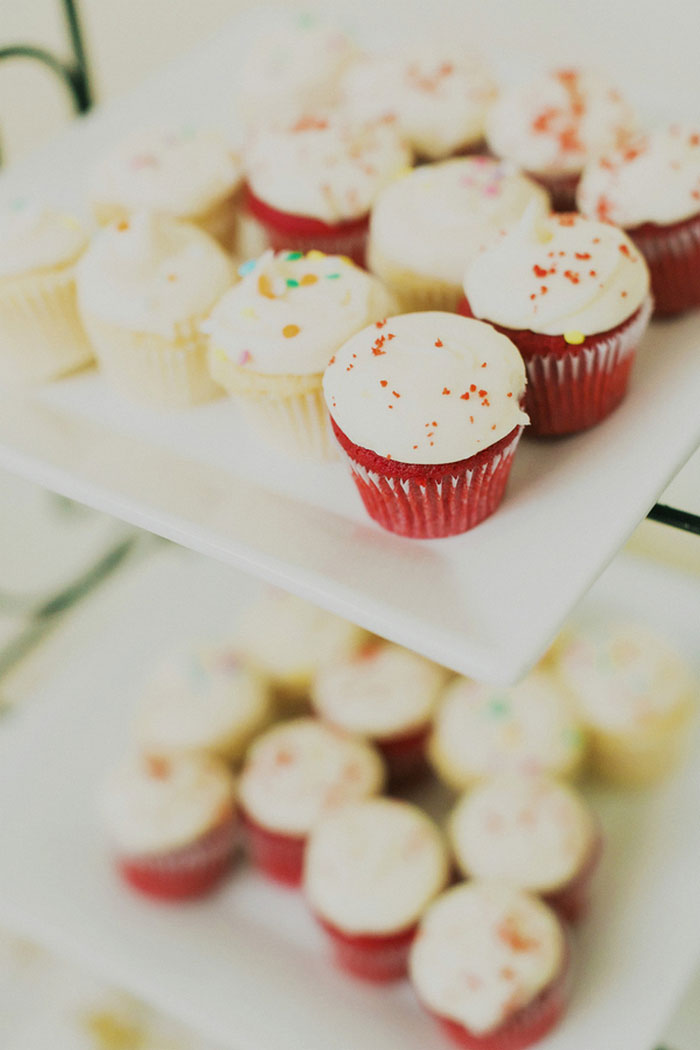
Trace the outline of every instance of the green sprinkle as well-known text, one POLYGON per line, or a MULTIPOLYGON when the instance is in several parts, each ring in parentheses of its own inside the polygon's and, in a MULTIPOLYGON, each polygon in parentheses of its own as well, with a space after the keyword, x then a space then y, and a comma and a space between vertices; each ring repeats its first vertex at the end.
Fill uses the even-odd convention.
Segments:
POLYGON ((317 20, 315 15, 310 12, 303 12, 298 16, 297 23, 300 28, 308 28, 313 27, 317 20))
POLYGON ((299 259, 303 257, 303 252, 299 251, 292 251, 288 253, 286 258, 289 260, 295 260, 299 259))
POLYGON ((341 276, 341 274, 337 272, 326 275, 328 279, 339 279, 341 276))
POLYGON ((14 198, 9 204, 9 210, 13 212, 17 212, 21 211, 26 208, 27 204, 26 199, 22 198, 14 198))
POLYGON ((295 287, 299 287, 299 281, 295 279, 288 278, 287 280, 286 278, 286 283, 287 287, 293 288, 295 287))
POLYGON ((487 706, 487 714, 491 717, 499 718, 507 716, 510 711, 510 706, 508 700, 503 697, 494 697, 487 706))

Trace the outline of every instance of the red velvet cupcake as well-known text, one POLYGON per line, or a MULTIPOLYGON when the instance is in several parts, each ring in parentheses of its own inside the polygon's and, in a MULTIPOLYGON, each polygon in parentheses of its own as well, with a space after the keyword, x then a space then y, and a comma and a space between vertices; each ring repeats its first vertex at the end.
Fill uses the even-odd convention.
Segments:
POLYGON ((370 516, 388 530, 417 539, 454 535, 472 528, 495 511, 502 498, 518 440, 527 418, 520 406, 525 386, 524 364, 513 344, 490 327, 445 312, 422 312, 380 321, 352 337, 333 357, 324 375, 324 392, 336 436, 349 461, 355 484, 370 516))

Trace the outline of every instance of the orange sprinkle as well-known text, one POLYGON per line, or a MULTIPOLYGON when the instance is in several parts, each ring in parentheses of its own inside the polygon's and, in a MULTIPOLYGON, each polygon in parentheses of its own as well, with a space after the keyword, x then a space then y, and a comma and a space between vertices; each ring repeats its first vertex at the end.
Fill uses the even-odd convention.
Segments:
POLYGON ((451 392, 450 388, 444 387, 442 391, 442 394, 445 395, 449 395, 451 392))
POLYGON ((315 284, 318 280, 317 276, 311 273, 309 273, 302 276, 300 280, 300 285, 306 286, 315 284))
POLYGON ((438 338, 437 340, 436 338, 435 343, 434 342, 435 347, 439 348, 443 347, 443 341, 438 338))
POLYGON ((265 274, 261 274, 258 279, 257 285, 259 294, 270 299, 274 299, 275 297, 269 277, 265 274))
POLYGON ((397 392, 394 390, 392 390, 392 394, 397 398, 400 398, 401 395, 397 392))
POLYGON ((130 228, 127 220, 121 220, 117 225, 117 230, 121 232, 128 230, 130 228))
POLYGON ((291 338, 296 336, 300 331, 299 326, 294 324, 288 324, 282 329, 282 333, 285 338, 291 338))
POLYGON ((380 384, 384 389, 388 384, 388 381, 386 380, 382 380, 381 379, 380 384))

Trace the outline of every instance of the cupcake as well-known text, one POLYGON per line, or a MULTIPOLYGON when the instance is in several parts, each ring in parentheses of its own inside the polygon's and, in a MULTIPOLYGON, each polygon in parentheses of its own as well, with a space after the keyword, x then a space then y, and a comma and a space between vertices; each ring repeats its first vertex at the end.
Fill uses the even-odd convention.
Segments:
POLYGON ((522 221, 482 252, 468 268, 464 282, 465 298, 459 308, 465 315, 487 321, 513 341, 525 360, 528 382, 525 404, 531 423, 530 433, 540 436, 566 435, 591 427, 611 413, 625 397, 637 347, 647 327, 652 308, 648 268, 637 248, 620 229, 573 214, 554 215, 542 221, 529 212, 522 221))
POLYGON ((358 977, 374 981, 394 980, 405 975, 408 955, 422 913, 449 881, 449 863, 446 847, 439 829, 421 809, 405 802, 382 798, 368 800, 345 806, 320 820, 310 836, 305 865, 304 883, 307 899, 312 911, 330 938, 336 962, 344 970, 358 977))
POLYGON ((357 489, 370 516, 387 530, 415 538, 433 538, 465 532, 493 513, 500 503, 523 425, 529 421, 520 406, 525 386, 525 368, 514 345, 490 327, 446 312, 412 313, 375 323, 350 339, 332 358, 323 378, 324 392, 336 438, 346 454, 357 489))
POLYGON ((637 138, 625 146, 591 161, 585 170, 578 191, 579 210, 585 215, 623 227, 649 265, 655 312, 664 315, 674 314, 700 305, 700 129, 674 125, 637 138))
POLYGON ((220 392, 208 371, 206 342, 198 327, 221 294, 234 282, 235 267, 216 241, 195 226, 161 215, 143 212, 107 227, 95 237, 78 267, 78 296, 81 315, 99 362, 108 380, 124 397, 157 407, 177 408, 212 398, 220 392))
POLYGON ((461 798, 450 816, 449 834, 454 854, 461 872, 468 878, 491 879, 506 883, 539 895, 564 918, 570 921, 580 919, 587 909, 591 879, 600 857, 602 840, 597 822, 582 796, 571 787, 548 776, 537 775, 521 776, 497 777, 479 784, 461 798))
POLYGON ((566 934, 558 918, 543 902, 523 891, 499 883, 476 880, 450 889, 433 903, 423 918, 410 957, 410 977, 419 999, 456 1043, 470 1050, 523 1050, 542 1038, 556 1026, 565 1011, 569 957, 566 934))
POLYGON ((300 718, 274 726, 256 740, 248 753, 239 784, 240 802, 253 861, 265 875, 288 885, 298 885, 302 877, 304 855, 309 834, 324 813, 353 801, 377 794, 383 786, 384 774, 381 759, 369 744, 326 726, 312 718, 300 718))
POLYGON ((366 325, 396 311, 396 302, 379 281, 354 265, 349 259, 313 250, 305 255, 299 251, 267 252, 259 259, 247 262, 239 269, 243 280, 222 297, 204 327, 210 337, 210 367, 213 378, 230 393, 253 427, 268 441, 289 454, 302 457, 325 458, 335 449, 322 392, 322 374, 332 354, 343 342, 366 325))
POLYGON ((87 237, 79 222, 71 216, 19 199, 0 207, 0 384, 12 386, 46 381, 78 369, 92 360, 92 352, 78 313, 75 282, 75 264, 86 247, 87 237))
POLYGON ((214 131, 188 126, 178 128, 141 128, 120 142, 98 162, 92 174, 89 192, 90 204, 100 226, 127 220, 136 212, 148 210, 191 222, 215 238, 228 250, 234 249, 237 211, 236 200, 243 176, 241 159, 221 135, 214 131))
POLYGON ((466 268, 482 248, 496 237, 500 231, 516 222, 533 200, 542 217, 549 212, 548 196, 542 188, 504 163, 482 156, 447 161, 420 167, 393 182, 380 193, 372 211, 368 249, 369 268, 380 277, 396 296, 403 312, 418 310, 456 310, 462 295, 462 282, 466 268))
POLYGON ((392 124, 381 122, 358 124, 336 115, 306 117, 289 126, 261 130, 252 137, 246 152, 247 189, 246 204, 249 222, 255 222, 263 232, 268 246, 278 250, 301 250, 320 249, 328 253, 346 255, 360 265, 364 265, 370 210, 380 190, 410 165, 411 153, 392 124))
POLYGON ((169 756, 191 751, 210 752, 229 762, 239 762, 254 736, 264 728, 271 718, 271 696, 263 678, 241 662, 232 647, 209 645, 174 653, 158 665, 147 682, 141 700, 134 728, 136 742, 146 754, 169 756))
POLYGON ((586 740, 570 698, 553 676, 544 672, 533 672, 512 688, 500 689, 461 678, 449 686, 437 711, 429 746, 429 755, 438 775, 451 787, 461 790, 479 781, 499 775, 546 774, 570 778, 579 772, 585 754, 586 740))
POLYGON ((579 715, 590 733, 593 765, 598 774, 622 785, 634 786, 648 784, 667 774, 677 762, 687 736, 699 685, 682 658, 668 642, 640 624, 609 621, 600 619, 581 626, 570 635, 558 653, 557 674, 574 699, 579 715))
POLYGON ((118 870, 130 886, 152 897, 175 899, 199 896, 211 890, 225 875, 231 863, 237 842, 238 822, 236 814, 234 780, 227 766, 213 756, 192 753, 170 758, 147 756, 132 757, 120 765, 107 782, 103 799, 103 812, 118 870))
POLYGON ((233 644, 237 652, 270 681, 279 711, 289 713, 308 707, 312 682, 321 667, 347 658, 366 643, 368 635, 363 629, 288 592, 269 589, 247 611, 234 633, 233 644))
POLYGON ((568 211, 574 209, 576 187, 585 164, 599 154, 624 142, 636 130, 636 118, 633 110, 613 85, 592 70, 558 69, 534 77, 529 83, 516 85, 503 92, 488 114, 486 124, 487 143, 493 154, 513 162, 544 185, 550 192, 557 210, 568 211))
POLYGON ((425 769, 425 747, 432 722, 433 714, 447 677, 445 669, 409 650, 387 642, 377 641, 369 644, 356 653, 321 669, 312 688, 312 703, 318 715, 330 724, 368 739, 378 748, 386 763, 390 779, 394 782, 401 781, 425 769))

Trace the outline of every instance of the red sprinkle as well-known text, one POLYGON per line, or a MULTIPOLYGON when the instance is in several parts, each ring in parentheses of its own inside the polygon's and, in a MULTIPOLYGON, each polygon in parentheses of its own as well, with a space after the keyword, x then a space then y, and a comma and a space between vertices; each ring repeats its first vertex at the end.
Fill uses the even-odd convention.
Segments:
POLYGON ((443 347, 443 342, 439 338, 435 340, 435 347, 439 348, 443 347))
POLYGON ((388 381, 386 380, 382 380, 381 379, 380 384, 382 387, 386 387, 388 385, 388 381))
POLYGON ((392 390, 392 394, 397 398, 400 398, 401 395, 397 392, 394 390, 392 390))
POLYGON ((442 394, 445 395, 449 395, 451 392, 450 388, 444 387, 442 391, 442 394))
POLYGON ((547 275, 547 269, 536 264, 533 267, 533 271, 536 277, 541 278, 547 275))
POLYGON ((469 392, 464 392, 460 397, 460 399, 466 400, 470 400, 470 396, 469 392))
POLYGON ((571 270, 565 270, 564 273, 564 277, 569 280, 572 284, 576 284, 580 283, 580 277, 579 273, 571 270))
POLYGON ((580 260, 587 260, 591 258, 591 254, 587 252, 575 252, 575 257, 580 260))

